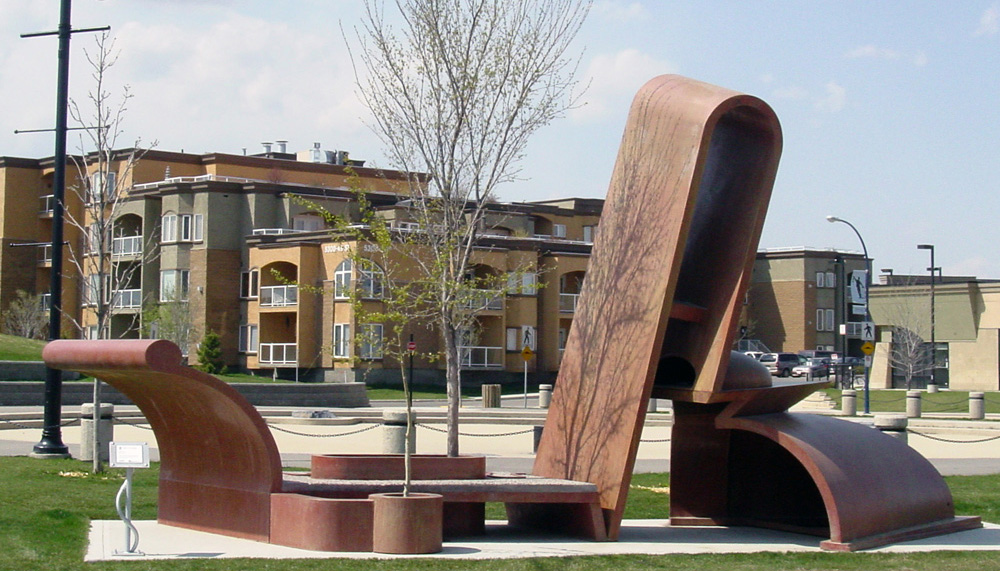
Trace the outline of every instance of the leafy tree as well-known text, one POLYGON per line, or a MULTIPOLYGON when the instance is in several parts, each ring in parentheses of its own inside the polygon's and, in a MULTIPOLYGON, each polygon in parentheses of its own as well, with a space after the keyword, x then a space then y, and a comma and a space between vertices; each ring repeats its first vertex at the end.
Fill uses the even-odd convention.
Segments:
POLYGON ((567 52, 589 10, 590 3, 582 0, 395 0, 404 24, 396 31, 385 18, 383 1, 366 0, 361 27, 356 33, 360 48, 351 57, 359 67, 359 91, 373 118, 372 128, 381 138, 393 168, 409 174, 404 192, 409 196, 408 216, 420 231, 412 235, 421 256, 411 258, 422 274, 416 279, 425 289, 444 351, 448 399, 447 455, 458 455, 458 415, 460 404, 460 348, 485 291, 498 291, 506 287, 507 276, 477 276, 472 273, 472 252, 485 225, 485 214, 500 184, 516 180, 529 136, 571 108, 577 58, 567 58, 567 52))
POLYGON ((198 348, 197 354, 198 358, 198 364, 196 368, 207 373, 219 375, 224 374, 227 368, 224 362, 221 346, 221 340, 218 334, 210 330, 204 336, 198 348))

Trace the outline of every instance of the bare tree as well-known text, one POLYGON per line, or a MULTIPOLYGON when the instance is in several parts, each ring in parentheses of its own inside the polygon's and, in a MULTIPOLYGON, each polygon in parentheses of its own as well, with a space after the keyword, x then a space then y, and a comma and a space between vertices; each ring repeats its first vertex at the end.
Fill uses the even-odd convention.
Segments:
POLYGON ((2 316, 3 329, 5 333, 32 339, 45 339, 48 327, 48 312, 46 300, 42 295, 30 294, 23 290, 17 290, 17 300, 12 301, 2 316))
MULTIPOLYGON (((152 244, 144 244, 139 216, 133 219, 131 226, 122 219, 128 200, 129 183, 134 167, 145 152, 137 138, 126 150, 118 150, 119 138, 123 136, 124 119, 132 94, 126 84, 119 99, 115 100, 107 86, 108 74, 118 58, 113 39, 105 32, 96 38, 94 52, 84 50, 94 84, 83 107, 71 99, 68 112, 80 128, 80 155, 73 157, 78 181, 71 189, 82 206, 80 211, 65 209, 66 223, 75 227, 83 238, 82 245, 70 245, 70 261, 83 283, 81 316, 73 317, 76 327, 89 337, 102 339, 139 330, 142 302, 140 282, 142 265, 153 255, 152 244), (112 318, 123 308, 129 309, 128 324, 112 331, 112 318)), ((99 420, 101 381, 95 378, 93 395, 95 428, 99 420)), ((93 472, 102 471, 97 439, 93 439, 93 472)))
POLYGON ((888 357, 891 368, 903 375, 907 389, 912 389, 913 379, 927 374, 933 369, 932 351, 931 344, 926 340, 930 333, 930 325, 927 289, 913 287, 913 283, 905 290, 900 290, 892 296, 880 299, 878 304, 871 309, 877 313, 879 323, 890 325, 892 338, 888 357))
POLYGON ((444 352, 448 398, 447 454, 458 455, 458 415, 460 403, 460 348, 465 334, 475 322, 475 313, 484 291, 496 291, 506 286, 507 276, 478 276, 472 273, 472 256, 487 209, 500 185, 517 179, 529 136, 571 108, 578 58, 565 56, 591 6, 586 0, 395 0, 403 22, 397 31, 385 17, 383 1, 366 0, 355 63, 360 95, 372 113, 374 130, 381 138, 392 167, 408 174, 409 216, 418 228, 423 256, 413 259, 429 292, 444 352))

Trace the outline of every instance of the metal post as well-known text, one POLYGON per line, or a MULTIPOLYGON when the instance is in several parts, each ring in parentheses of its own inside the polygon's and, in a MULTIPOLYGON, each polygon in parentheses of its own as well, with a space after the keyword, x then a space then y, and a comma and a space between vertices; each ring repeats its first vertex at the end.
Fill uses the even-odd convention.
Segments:
MULTIPOLYGON (((830 215, 826 217, 829 222, 841 222, 847 225, 854 231, 862 246, 866 272, 865 297, 865 312, 864 317, 865 321, 870 321, 870 314, 869 305, 871 282, 871 261, 868 255, 865 243, 860 233, 854 225, 844 219, 830 215)), ((870 368, 866 358, 864 372, 864 414, 870 414, 870 368)), ((845 346, 845 353, 844 357, 846 363, 846 351, 847 339, 845 334, 844 340, 845 346)), ((845 308, 845 319, 846 317, 846 306, 845 308)))
POLYGON ((524 360, 524 398, 523 407, 526 408, 528 407, 528 360, 524 360))
POLYGON ((936 272, 934 245, 928 244, 919 244, 916 248, 930 251, 930 288, 930 314, 931 358, 930 385, 936 385, 936 354, 937 352, 935 334, 935 270, 936 272))

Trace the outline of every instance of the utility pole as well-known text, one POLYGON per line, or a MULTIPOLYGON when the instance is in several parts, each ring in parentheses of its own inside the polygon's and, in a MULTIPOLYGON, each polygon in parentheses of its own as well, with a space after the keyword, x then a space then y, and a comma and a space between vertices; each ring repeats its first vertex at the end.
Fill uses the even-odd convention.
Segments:
MULTIPOLYGON (((60 339, 61 328, 62 258, 64 206, 67 156, 66 143, 68 105, 69 63, 70 40, 73 33, 110 30, 108 27, 73 30, 71 26, 71 0, 61 0, 59 26, 57 31, 23 34, 22 38, 58 35, 58 53, 53 191, 52 257, 50 287, 49 341, 60 339)), ((44 411, 42 439, 33 448, 32 456, 44 458, 61 458, 70 457, 68 447, 62 442, 61 427, 61 406, 62 386, 61 371, 47 367, 44 394, 44 411)))

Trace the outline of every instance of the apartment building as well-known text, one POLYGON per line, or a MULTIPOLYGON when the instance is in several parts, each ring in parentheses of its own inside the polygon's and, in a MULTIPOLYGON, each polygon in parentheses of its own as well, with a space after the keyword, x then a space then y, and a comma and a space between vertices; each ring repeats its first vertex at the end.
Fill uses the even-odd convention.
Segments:
POLYGON ((865 256, 858 252, 797 247, 764 249, 757 253, 743 319, 744 337, 759 340, 772 351, 797 352, 803 350, 832 350, 860 357, 861 336, 859 323, 865 318, 855 312, 844 287, 853 272, 866 270, 865 256), (846 324, 846 337, 840 334, 840 324, 846 324))
MULTIPOLYGON (((111 258, 118 274, 128 277, 109 294, 112 313, 108 337, 138 337, 157 325, 142 323, 151 304, 180 302, 195 332, 184 349, 192 356, 203 333, 211 329, 221 336, 225 361, 233 368, 306 380, 353 380, 399 369, 373 351, 350 342, 350 333, 373 325, 356 324, 347 299, 333 284, 372 285, 372 273, 350 268, 348 252, 358 246, 333 237, 320 211, 324 210, 351 219, 359 216, 354 188, 364 188, 369 201, 398 229, 408 228, 399 206, 406 198, 404 173, 367 168, 343 151, 327 151, 318 145, 290 154, 283 143, 258 155, 196 154, 151 150, 129 169, 125 169, 126 150, 113 155, 111 178, 127 196, 115 213, 111 258)), ((555 373, 571 322, 603 201, 593 198, 492 205, 475 259, 475 272, 506 273, 516 268, 527 286, 518 293, 492 302, 477 316, 478 326, 462 350, 463 369, 491 374, 523 372, 522 348, 527 344, 535 353, 529 364, 530 371, 555 373)), ((7 307, 18 289, 44 294, 49 288, 52 211, 52 159, 0 158, 0 307, 7 307)), ((64 261, 63 304, 65 337, 96 336, 92 304, 93 276, 80 276, 64 261)), ((89 249, 85 234, 67 225, 65 257, 80 256, 89 249)), ((431 331, 414 332, 421 354, 436 352, 437 336, 431 331)), ((79 220, 86 220, 85 203, 68 190, 65 208, 79 220)), ((444 371, 440 362, 418 360, 416 367, 428 378, 444 371)), ((94 168, 81 174, 69 167, 67 189, 79 186, 94 168)), ((379 303, 373 290, 370 303, 379 303)))

